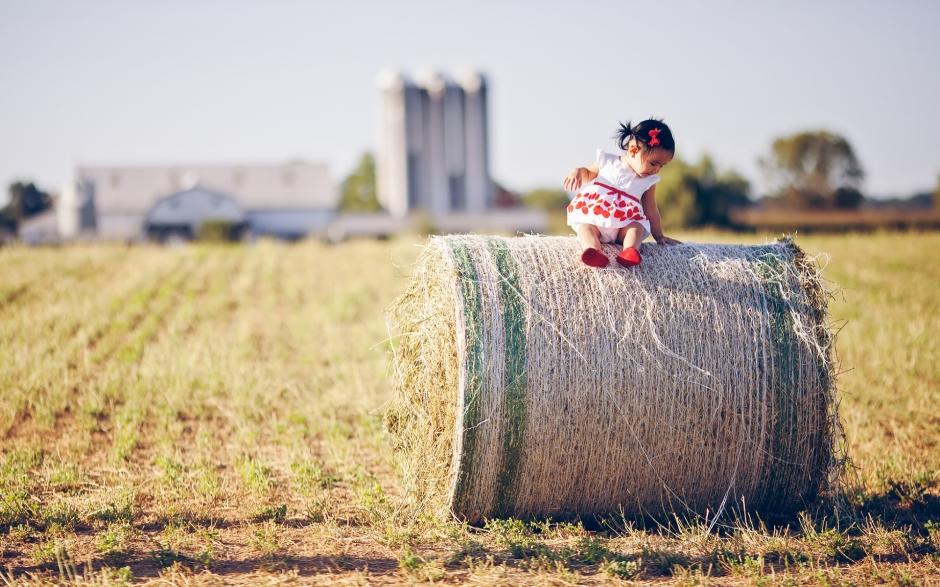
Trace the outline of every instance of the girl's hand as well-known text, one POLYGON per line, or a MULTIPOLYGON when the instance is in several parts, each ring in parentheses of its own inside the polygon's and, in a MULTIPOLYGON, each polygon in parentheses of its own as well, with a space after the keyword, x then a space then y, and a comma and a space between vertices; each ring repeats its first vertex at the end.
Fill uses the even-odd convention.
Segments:
POLYGON ((564 186, 567 191, 575 192, 582 186, 582 170, 584 169, 579 167, 570 172, 564 179, 564 186))
POLYGON ((667 236, 663 235, 655 239, 657 243, 661 245, 665 245, 682 244, 682 242, 667 236))

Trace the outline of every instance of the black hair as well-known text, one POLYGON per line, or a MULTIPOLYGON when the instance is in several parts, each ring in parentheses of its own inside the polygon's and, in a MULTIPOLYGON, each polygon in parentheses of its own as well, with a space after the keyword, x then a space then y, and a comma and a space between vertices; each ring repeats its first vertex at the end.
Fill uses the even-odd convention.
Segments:
POLYGON ((673 154, 675 153, 675 142, 671 130, 661 119, 650 118, 632 126, 630 122, 620 123, 620 127, 614 136, 622 150, 626 150, 631 136, 643 150, 648 150, 652 148, 661 148, 673 154), (654 138, 655 145, 651 147, 649 143, 654 138), (650 131, 656 131, 651 137, 650 131))

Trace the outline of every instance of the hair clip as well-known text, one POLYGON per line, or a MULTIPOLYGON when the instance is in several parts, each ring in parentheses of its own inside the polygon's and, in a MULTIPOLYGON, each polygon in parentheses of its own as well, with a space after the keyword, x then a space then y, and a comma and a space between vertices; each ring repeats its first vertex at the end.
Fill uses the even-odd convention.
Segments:
POLYGON ((648 134, 650 138, 648 142, 648 146, 655 146, 659 144, 659 140, 657 135, 661 132, 661 129, 655 128, 649 131, 648 134))

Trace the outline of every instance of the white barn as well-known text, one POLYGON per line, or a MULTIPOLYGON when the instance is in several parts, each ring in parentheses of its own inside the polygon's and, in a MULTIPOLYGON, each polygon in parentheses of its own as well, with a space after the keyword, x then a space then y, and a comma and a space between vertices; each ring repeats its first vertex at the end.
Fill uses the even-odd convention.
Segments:
POLYGON ((194 235, 203 221, 220 220, 243 224, 251 234, 293 238, 322 233, 336 212, 339 194, 325 164, 299 161, 282 164, 256 165, 96 166, 78 166, 72 180, 63 189, 57 206, 59 235, 64 239, 87 237, 126 240, 141 240, 149 236, 160 238, 173 234, 185 237, 194 235))

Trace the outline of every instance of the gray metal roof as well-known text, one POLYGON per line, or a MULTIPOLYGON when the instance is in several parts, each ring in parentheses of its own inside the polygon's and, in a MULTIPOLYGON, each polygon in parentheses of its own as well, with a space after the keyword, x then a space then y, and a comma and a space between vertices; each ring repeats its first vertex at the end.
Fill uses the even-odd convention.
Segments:
POLYGON ((332 181, 326 164, 311 162, 291 162, 283 164, 135 166, 79 166, 76 170, 76 180, 94 183, 95 207, 100 212, 114 212, 145 213, 159 199, 197 185, 205 189, 227 195, 234 199, 242 209, 276 209, 281 208, 304 209, 334 209, 339 201, 338 190, 332 181))

